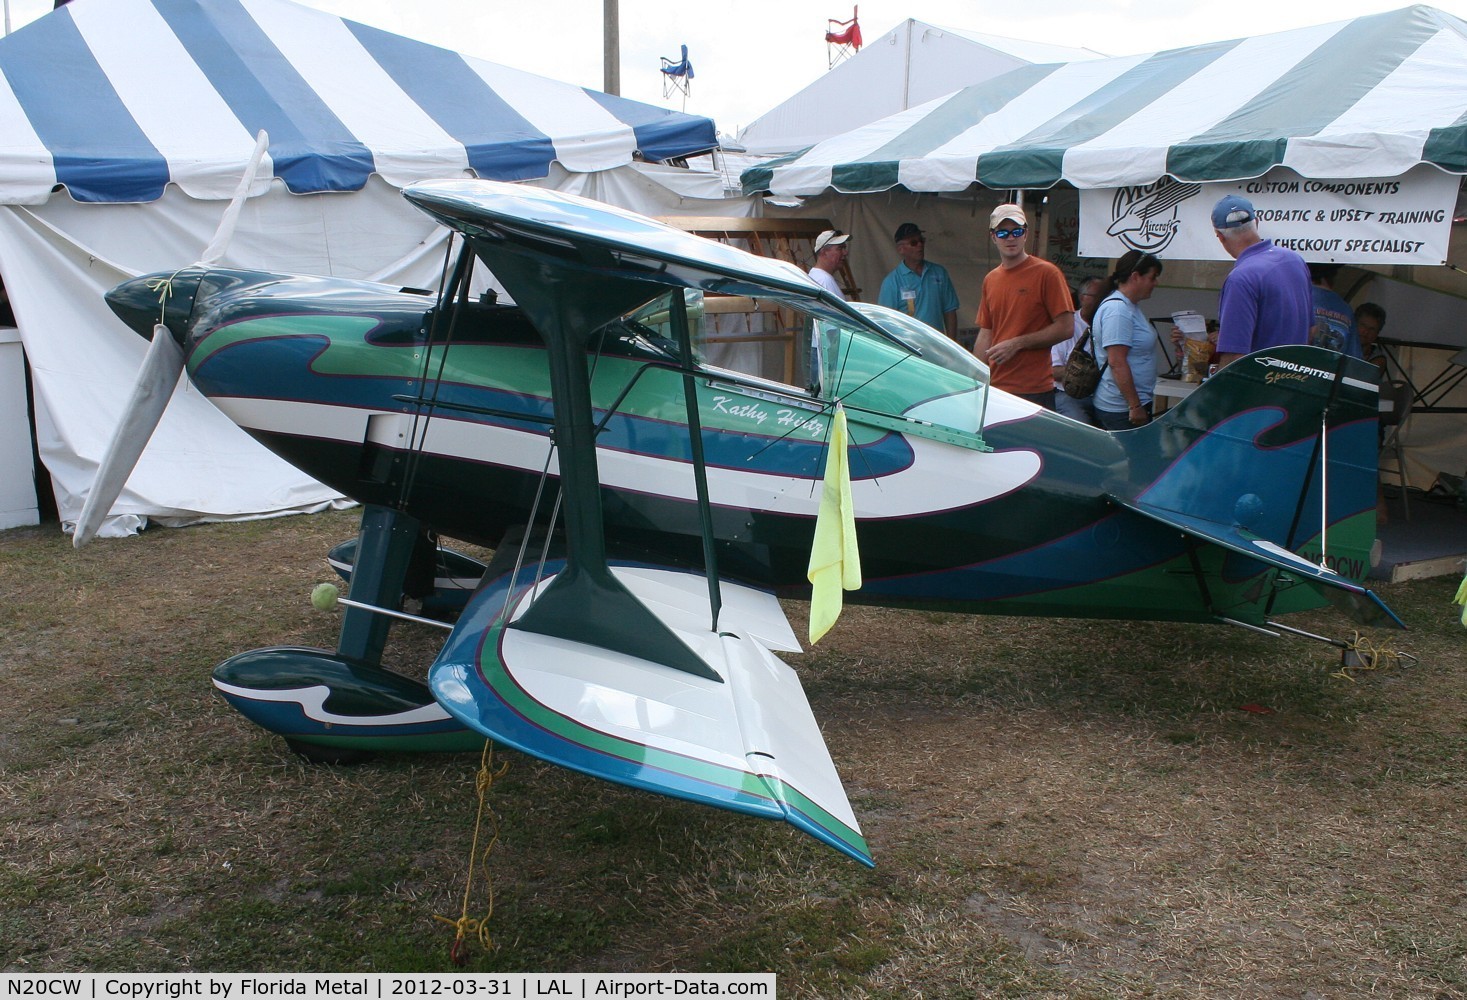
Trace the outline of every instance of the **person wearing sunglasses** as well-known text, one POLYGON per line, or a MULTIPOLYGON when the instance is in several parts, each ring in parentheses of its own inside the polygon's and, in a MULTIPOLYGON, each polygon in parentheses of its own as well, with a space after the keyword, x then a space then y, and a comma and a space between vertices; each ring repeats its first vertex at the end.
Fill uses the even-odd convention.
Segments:
POLYGON ((883 280, 877 299, 879 305, 905 312, 941 332, 956 340, 958 297, 948 272, 944 266, 925 260, 926 236, 914 222, 903 222, 894 234, 895 247, 901 262, 883 280))
POLYGON ((989 367, 991 385, 1054 411, 1056 407, 1050 360, 1050 347, 1072 336, 1074 305, 1065 277, 1054 264, 1026 252, 1027 219, 1021 205, 1005 204, 998 206, 990 215, 990 237, 999 255, 999 265, 985 276, 976 320, 979 330, 973 353, 989 367))
POLYGON ((814 243, 813 248, 815 262, 809 270, 809 276, 821 286, 843 300, 847 298, 837 281, 836 275, 847 261, 849 254, 849 235, 837 230, 826 230, 819 234, 814 243))

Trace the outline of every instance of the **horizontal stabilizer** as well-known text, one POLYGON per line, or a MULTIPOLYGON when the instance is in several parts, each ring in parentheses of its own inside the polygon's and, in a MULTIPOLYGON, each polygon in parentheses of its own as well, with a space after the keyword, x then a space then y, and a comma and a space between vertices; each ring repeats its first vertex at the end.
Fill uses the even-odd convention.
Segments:
POLYGON ((440 704, 469 727, 532 756, 610 781, 718 807, 788 822, 867 866, 873 862, 797 676, 769 648, 799 649, 775 597, 764 592, 724 582, 717 633, 713 632, 704 576, 663 569, 612 567, 621 582, 723 679, 705 678, 633 656, 551 635, 507 627, 555 577, 549 569, 537 582, 528 568, 511 592, 507 575, 489 581, 476 593, 429 674, 429 685, 440 704))
POLYGON ((1237 524, 1229 524, 1184 514, 1145 503, 1109 495, 1108 500, 1151 520, 1176 529, 1188 536, 1217 545, 1229 551, 1283 572, 1315 589, 1328 601, 1356 621, 1364 625, 1404 628, 1404 624, 1373 592, 1328 568, 1314 563, 1276 543, 1258 536, 1237 524))

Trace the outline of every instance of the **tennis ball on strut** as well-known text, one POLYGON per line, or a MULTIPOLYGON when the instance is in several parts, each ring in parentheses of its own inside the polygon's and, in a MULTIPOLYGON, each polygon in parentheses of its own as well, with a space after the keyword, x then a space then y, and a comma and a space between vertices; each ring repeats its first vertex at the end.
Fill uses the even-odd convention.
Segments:
POLYGON ((320 611, 328 611, 336 608, 339 595, 339 589, 334 583, 324 582, 313 587, 310 598, 313 608, 320 611))

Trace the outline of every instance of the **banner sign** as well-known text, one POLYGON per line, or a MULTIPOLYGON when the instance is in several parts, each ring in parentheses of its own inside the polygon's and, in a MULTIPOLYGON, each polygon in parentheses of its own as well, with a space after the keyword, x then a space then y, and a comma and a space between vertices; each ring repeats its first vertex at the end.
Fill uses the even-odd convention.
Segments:
POLYGON ((1332 180, 1304 178, 1283 167, 1257 179, 1201 184, 1184 183, 1168 178, 1146 186, 1080 191, 1080 254, 1090 257, 1115 258, 1135 248, 1170 260, 1231 260, 1215 237, 1210 216, 1213 205, 1225 195, 1236 194, 1248 199, 1256 209, 1260 236, 1299 252, 1307 261, 1324 263, 1441 265, 1446 259, 1452 218, 1461 178, 1424 164, 1396 178, 1363 178, 1332 180))

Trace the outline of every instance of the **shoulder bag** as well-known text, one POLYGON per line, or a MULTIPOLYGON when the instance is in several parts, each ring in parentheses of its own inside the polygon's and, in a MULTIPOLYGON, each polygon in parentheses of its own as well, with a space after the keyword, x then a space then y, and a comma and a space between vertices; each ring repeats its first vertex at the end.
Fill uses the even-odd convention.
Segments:
POLYGON ((1091 331, 1087 331, 1069 355, 1062 374, 1061 383, 1065 393, 1075 399, 1087 399, 1095 393, 1105 367, 1097 365, 1095 358, 1086 347, 1091 337, 1091 331))

